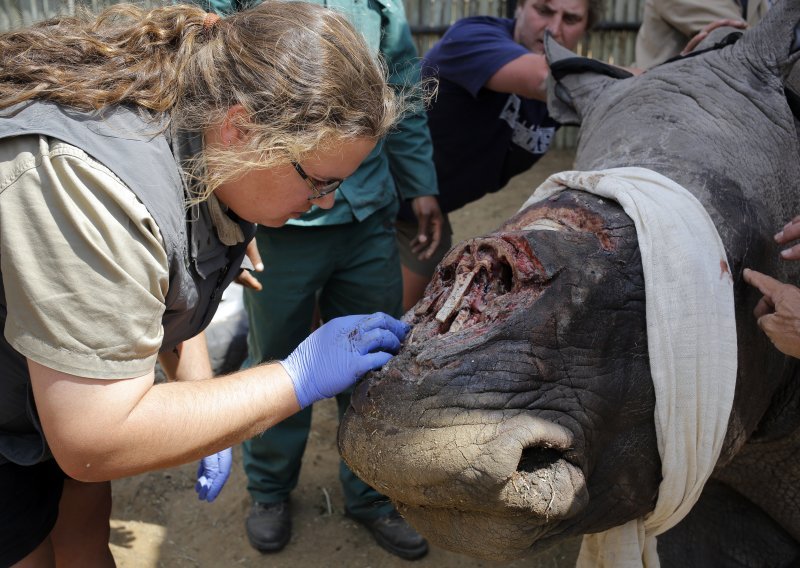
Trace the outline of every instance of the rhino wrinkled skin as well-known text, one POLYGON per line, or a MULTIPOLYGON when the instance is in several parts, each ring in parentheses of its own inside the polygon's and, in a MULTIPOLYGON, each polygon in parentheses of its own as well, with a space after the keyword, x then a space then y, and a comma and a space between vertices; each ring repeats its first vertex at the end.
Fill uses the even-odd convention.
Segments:
MULTIPOLYGON (((645 515, 655 506, 661 473, 653 416, 655 397, 649 369, 641 259, 633 223, 617 204, 574 189, 525 208, 493 233, 456 245, 441 263, 424 297, 404 318, 415 326, 400 353, 380 371, 369 375, 357 387, 338 435, 343 458, 361 478, 392 499, 409 521, 436 544, 458 552, 493 559, 511 559, 540 551, 566 538, 601 531, 645 515)), ((722 453, 699 502, 681 523, 658 539, 658 553, 664 566, 786 566, 800 562, 800 387, 797 360, 781 355, 758 328, 751 312, 761 295, 741 280, 746 266, 800 284, 800 265, 781 261, 772 234, 800 211, 798 130, 783 87, 798 53, 794 31, 800 19, 800 0, 777 2, 763 21, 732 44, 659 66, 638 77, 618 79, 597 72, 575 72, 550 83, 550 108, 557 120, 582 125, 574 169, 586 171, 626 166, 646 167, 671 178, 693 193, 708 211, 726 247, 734 288, 738 350, 737 388, 722 453)), ((547 49, 552 68, 576 56, 549 40, 547 49)))

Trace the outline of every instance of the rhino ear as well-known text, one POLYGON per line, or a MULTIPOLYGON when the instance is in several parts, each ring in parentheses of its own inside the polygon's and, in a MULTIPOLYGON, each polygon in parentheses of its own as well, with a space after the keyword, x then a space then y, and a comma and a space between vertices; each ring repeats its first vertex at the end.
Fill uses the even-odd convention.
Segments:
POLYGON ((753 28, 745 33, 737 45, 743 46, 747 53, 762 59, 768 69, 772 69, 785 81, 789 74, 792 66, 800 57, 800 0, 785 0, 781 2, 774 2, 762 20, 753 28))
POLYGON ((561 124, 579 125, 582 119, 589 111, 593 102, 597 100, 599 93, 619 79, 633 77, 631 73, 621 68, 612 66, 599 61, 579 56, 556 42, 550 33, 546 32, 544 41, 545 53, 550 69, 547 86, 548 100, 548 109, 551 116, 561 124))

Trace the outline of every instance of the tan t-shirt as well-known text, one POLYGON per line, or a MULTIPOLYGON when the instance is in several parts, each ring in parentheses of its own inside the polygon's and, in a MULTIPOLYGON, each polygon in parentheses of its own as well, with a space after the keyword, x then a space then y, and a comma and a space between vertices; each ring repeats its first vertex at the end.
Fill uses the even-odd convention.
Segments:
POLYGON ((143 204, 111 171, 78 148, 46 136, 30 135, 0 140, 0 264, 8 311, 4 333, 11 346, 29 359, 59 371, 85 377, 114 379, 140 376, 153 369, 162 338, 162 318, 168 285, 168 263, 159 229, 143 204))
MULTIPOLYGON (((646 0, 643 11, 642 23, 637 34, 635 50, 635 66, 644 69, 663 62, 679 54, 685 47, 689 40, 707 24, 720 19, 742 19, 741 5, 735 0, 646 0)), ((768 9, 768 0, 750 0, 748 4, 747 23, 752 26, 756 24, 768 9)))

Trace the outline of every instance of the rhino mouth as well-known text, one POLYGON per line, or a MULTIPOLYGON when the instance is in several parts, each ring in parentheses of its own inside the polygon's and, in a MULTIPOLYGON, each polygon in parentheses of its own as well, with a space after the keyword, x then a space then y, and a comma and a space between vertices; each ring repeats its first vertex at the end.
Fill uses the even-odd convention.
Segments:
POLYGON ((358 476, 392 500, 413 526, 437 545, 459 552, 492 559, 519 557, 537 549, 587 506, 588 494, 582 470, 569 459, 573 445, 573 436, 567 429, 523 411, 499 421, 495 414, 463 410, 459 423, 441 427, 409 428, 395 423, 390 414, 366 415, 358 411, 360 394, 355 393, 353 408, 341 425, 340 448, 343 456, 358 476))

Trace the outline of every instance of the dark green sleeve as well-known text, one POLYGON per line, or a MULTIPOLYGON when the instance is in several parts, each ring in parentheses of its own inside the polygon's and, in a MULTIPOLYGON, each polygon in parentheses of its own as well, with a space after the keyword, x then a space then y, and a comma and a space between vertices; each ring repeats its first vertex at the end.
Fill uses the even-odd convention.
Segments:
MULTIPOLYGON (((391 170, 400 196, 407 200, 421 196, 438 194, 438 185, 432 156, 433 150, 431 138, 427 123, 427 114, 420 104, 419 108, 408 110, 399 124, 387 137, 385 142, 391 170)), ((399 0, 377 0, 382 7, 384 25, 381 42, 381 50, 389 70, 389 82, 399 90, 419 88, 420 74, 420 62, 405 12, 403 3, 399 0)))

